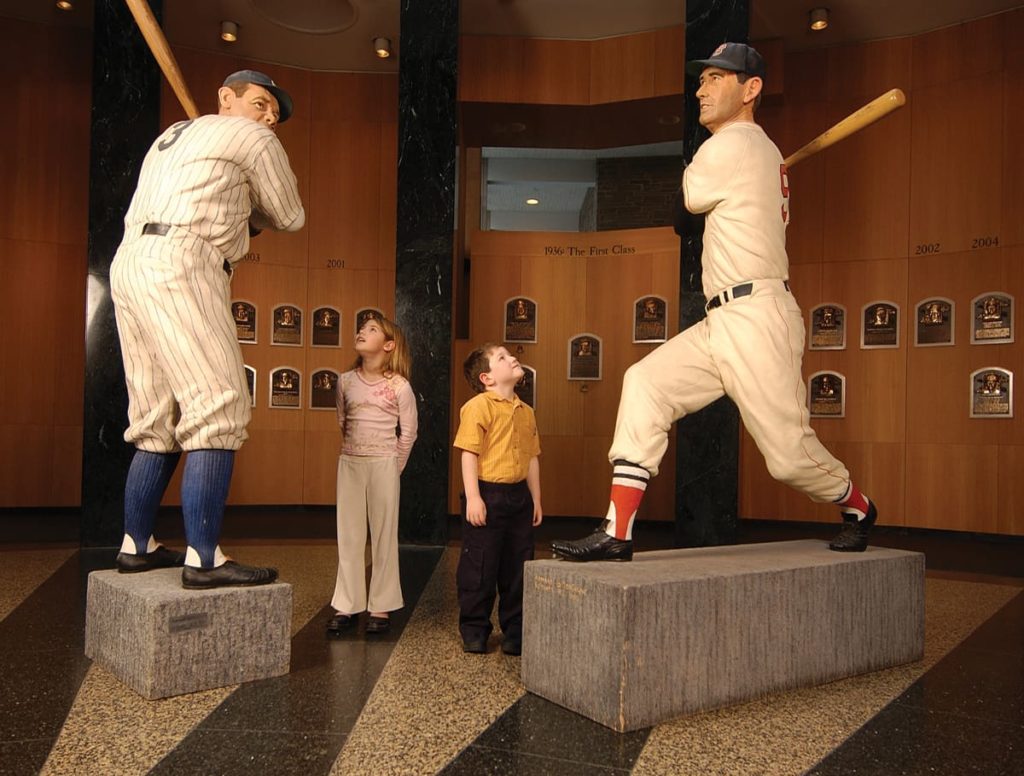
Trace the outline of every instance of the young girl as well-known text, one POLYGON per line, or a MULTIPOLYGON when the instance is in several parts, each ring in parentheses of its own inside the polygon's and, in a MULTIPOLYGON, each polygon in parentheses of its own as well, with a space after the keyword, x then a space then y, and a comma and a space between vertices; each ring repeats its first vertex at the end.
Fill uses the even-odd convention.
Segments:
POLYGON ((398 561, 398 539, 399 476, 405 466, 417 433, 417 408, 409 380, 411 360, 404 335, 396 324, 384 318, 368 318, 357 333, 355 346, 358 356, 352 369, 341 376, 337 388, 338 419, 343 438, 337 478, 337 531, 339 563, 332 605, 336 612, 327 625, 328 635, 336 635, 354 625, 359 612, 369 610, 366 633, 382 633, 390 627, 389 612, 403 607, 398 561), (372 569, 368 600, 365 579, 366 525, 369 523, 372 549, 372 569))

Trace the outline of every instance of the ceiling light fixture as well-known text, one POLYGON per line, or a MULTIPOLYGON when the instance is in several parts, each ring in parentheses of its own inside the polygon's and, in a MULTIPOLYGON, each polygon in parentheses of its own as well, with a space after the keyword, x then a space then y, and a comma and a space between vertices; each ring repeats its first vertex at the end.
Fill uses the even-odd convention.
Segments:
POLYGON ((829 9, 822 7, 811 9, 809 16, 809 26, 812 31, 820 31, 826 29, 829 23, 829 9))
POLYGON ((391 57, 391 42, 389 38, 383 37, 378 37, 373 40, 373 46, 376 56, 383 59, 391 57))
POLYGON ((56 7, 61 10, 68 11, 73 10, 73 3, 69 0, 57 0, 56 7))
POLYGON ((220 38, 226 42, 232 43, 237 41, 238 33, 238 25, 232 21, 223 21, 222 20, 220 38))
POLYGON ((530 197, 525 201, 527 205, 534 206, 539 204, 539 199, 538 199, 534 197, 530 197))

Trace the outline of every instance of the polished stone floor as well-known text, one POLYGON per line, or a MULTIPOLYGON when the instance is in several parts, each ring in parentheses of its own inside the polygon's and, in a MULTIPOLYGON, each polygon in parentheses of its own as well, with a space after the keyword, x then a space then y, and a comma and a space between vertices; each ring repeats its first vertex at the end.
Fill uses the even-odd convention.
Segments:
MULTIPOLYGON (((336 561, 330 513, 313 510, 232 512, 225 530, 226 548, 242 562, 275 564, 293 588, 292 663, 288 676, 155 701, 145 701, 83 655, 84 591, 88 571, 112 566, 112 550, 81 550, 73 543, 76 515, 0 512, 0 774, 433 774, 897 774, 1024 774, 1024 541, 959 534, 878 530, 874 543, 926 553, 926 649, 923 661, 671 721, 629 734, 618 734, 526 692, 519 681, 519 658, 502 655, 493 636, 488 655, 465 655, 459 645, 454 579, 459 529, 446 547, 401 547, 401 572, 406 604, 384 637, 359 630, 332 641, 324 636, 336 561)), ((744 522, 742 542, 827 537, 831 526, 744 522)), ((671 527, 651 523, 637 529, 638 550, 671 547, 671 527)), ((538 539, 539 558, 554 535, 579 535, 581 522, 550 520, 538 539)), ((172 543, 175 522, 171 514, 163 536, 172 543)))

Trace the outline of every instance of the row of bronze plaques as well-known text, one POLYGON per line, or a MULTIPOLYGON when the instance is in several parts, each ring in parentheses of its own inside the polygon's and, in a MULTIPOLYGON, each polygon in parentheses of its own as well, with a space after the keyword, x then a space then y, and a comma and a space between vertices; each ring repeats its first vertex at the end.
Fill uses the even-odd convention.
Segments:
MULTIPOLYGON (((969 418, 1013 418, 1013 372, 999 367, 984 367, 971 373, 968 391, 969 407, 969 418)), ((841 373, 822 371, 813 374, 808 381, 808 405, 811 416, 821 418, 845 418, 846 379, 841 373)))
MULTIPOLYGON (((287 304, 277 304, 271 308, 271 333, 270 340, 272 345, 300 347, 304 344, 303 309, 297 305, 287 304)), ((330 306, 316 307, 311 313, 310 342, 313 347, 341 347, 341 325, 343 316, 340 309, 330 306)), ((231 307, 238 341, 243 344, 257 344, 259 312, 257 304, 244 300, 232 300, 231 307)), ((353 336, 357 333, 368 317, 382 317, 383 313, 377 308, 367 307, 357 310, 355 314, 353 336)))
MULTIPOLYGON (((990 292, 977 296, 971 303, 970 340, 971 344, 1005 344, 1014 342, 1014 300, 1011 295, 1000 292, 990 292)), ((935 297, 921 300, 915 307, 914 345, 921 347, 955 345, 955 303, 949 298, 935 297)), ((860 310, 860 345, 861 349, 899 348, 901 306, 892 301, 879 300, 866 305, 860 310)), ((847 312, 845 306, 837 303, 825 303, 811 309, 809 345, 810 350, 839 350, 847 348, 847 312)), ((644 296, 635 300, 632 307, 633 343, 659 343, 667 340, 667 300, 658 296, 644 296)), ((538 328, 538 303, 528 297, 513 297, 505 302, 504 329, 504 343, 536 343, 538 328)))
MULTIPOLYGON (((999 292, 989 292, 978 296, 971 303, 969 324, 971 344, 1005 344, 1014 342, 1014 300, 1011 295, 999 292)), ((955 345, 955 302, 942 296, 922 300, 915 305, 914 328, 914 345, 920 347, 955 345)), ((860 345, 861 349, 899 348, 900 308, 895 302, 880 300, 866 305, 861 309, 860 324, 860 345)), ((811 309, 808 347, 812 350, 841 350, 846 348, 847 312, 845 307, 836 303, 825 303, 811 309)))

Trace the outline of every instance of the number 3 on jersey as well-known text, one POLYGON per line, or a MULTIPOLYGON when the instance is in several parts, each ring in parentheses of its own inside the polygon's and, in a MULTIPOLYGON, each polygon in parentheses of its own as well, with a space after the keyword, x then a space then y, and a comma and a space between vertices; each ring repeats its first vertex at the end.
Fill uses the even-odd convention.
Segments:
POLYGON ((167 138, 158 144, 158 149, 162 151, 166 150, 172 146, 178 139, 184 130, 194 122, 190 119, 176 123, 172 128, 173 130, 172 134, 167 138))
POLYGON ((788 225, 789 221, 789 211, 788 207, 790 192, 788 180, 788 172, 785 164, 780 164, 780 170, 781 192, 783 200, 781 212, 783 222, 788 225))

